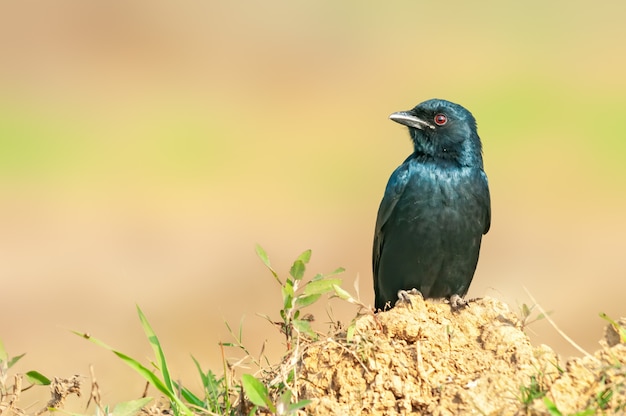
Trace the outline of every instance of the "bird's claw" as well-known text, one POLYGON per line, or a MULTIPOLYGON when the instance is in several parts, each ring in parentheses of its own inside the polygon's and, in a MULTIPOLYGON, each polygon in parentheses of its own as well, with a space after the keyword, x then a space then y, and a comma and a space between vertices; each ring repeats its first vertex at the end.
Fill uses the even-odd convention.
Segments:
POLYGON ((455 294, 450 297, 449 302, 453 311, 457 311, 466 307, 469 306, 470 302, 474 302, 480 299, 481 298, 474 298, 466 299, 456 294, 455 294))
POLYGON ((411 296, 419 296, 423 297, 423 296, 420 291, 419 291, 415 288, 412 289, 407 291, 405 290, 400 290, 397 292, 398 302, 402 303, 406 303, 410 305, 411 306, 413 306, 412 299, 411 301, 411 296))

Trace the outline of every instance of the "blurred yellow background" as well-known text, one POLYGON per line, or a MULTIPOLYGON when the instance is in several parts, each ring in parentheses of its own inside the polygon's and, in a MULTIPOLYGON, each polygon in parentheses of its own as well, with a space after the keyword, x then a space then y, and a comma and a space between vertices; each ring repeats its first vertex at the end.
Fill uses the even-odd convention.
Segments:
MULTIPOLYGON (((362 301, 373 304, 370 251, 376 212, 389 174, 412 151, 406 129, 388 120, 388 115, 434 97, 456 101, 471 110, 478 121, 492 194, 492 229, 484 239, 480 262, 469 296, 491 296, 508 302, 513 309, 530 301, 523 288, 527 287, 563 330, 588 350, 595 350, 604 325, 597 312, 625 316, 626 270, 624 237, 626 229, 626 2, 433 2, 401 1, 375 4, 353 1, 65 1, 3 2, 0 6, 0 336, 10 354, 27 353, 15 371, 38 370, 49 376, 88 375, 88 364, 94 365, 106 404, 138 397, 144 382, 111 354, 71 334, 69 330, 86 331, 130 355, 147 359, 152 355, 134 310, 139 304, 163 341, 174 376, 193 389, 200 386, 189 354, 219 374, 222 368, 218 341, 231 341, 223 321, 236 328, 244 315, 244 342, 256 353, 267 338, 267 352, 274 358, 282 351, 280 336, 257 312, 278 318, 280 288, 253 253, 257 242, 267 250, 276 269, 286 274, 293 259, 308 247, 314 250, 308 276, 345 266, 344 287, 352 291, 357 276, 362 301)), ((548 343, 564 356, 579 354, 543 320, 529 328, 535 343, 548 343)), ((332 300, 333 316, 347 324, 355 309, 332 300)), ((318 329, 327 329, 324 305, 315 309, 318 329)))

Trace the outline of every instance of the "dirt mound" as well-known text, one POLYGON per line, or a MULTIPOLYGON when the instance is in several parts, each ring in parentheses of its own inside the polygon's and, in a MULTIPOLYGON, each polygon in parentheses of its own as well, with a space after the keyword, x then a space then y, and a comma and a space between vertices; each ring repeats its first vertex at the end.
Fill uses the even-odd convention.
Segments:
POLYGON ((504 303, 486 297, 455 313, 448 304, 428 301, 414 295, 411 305, 399 305, 390 311, 359 317, 349 341, 346 332, 308 345, 302 354, 298 369, 300 399, 311 399, 312 403, 304 409, 308 415, 391 415, 414 414, 449 415, 464 414, 547 414, 548 408, 565 413, 584 410, 611 412, 624 412, 626 407, 626 347, 618 337, 607 335, 604 348, 591 357, 572 359, 563 368, 556 354, 547 345, 532 346, 518 319, 504 303))

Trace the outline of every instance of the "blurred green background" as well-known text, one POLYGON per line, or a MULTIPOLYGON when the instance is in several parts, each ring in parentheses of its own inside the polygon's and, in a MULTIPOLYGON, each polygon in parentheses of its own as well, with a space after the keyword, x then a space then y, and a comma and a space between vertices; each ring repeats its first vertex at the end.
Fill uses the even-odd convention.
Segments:
MULTIPOLYGON (((151 356, 134 311, 140 305, 160 335, 176 377, 191 387, 199 386, 189 354, 220 374, 222 368, 218 341, 231 341, 223 322, 236 326, 244 315, 244 341, 256 352, 267 338, 270 357, 282 353, 280 336, 257 312, 278 317, 280 290, 253 252, 256 242, 266 248, 277 270, 287 272, 292 260, 305 249, 313 249, 310 275, 345 266, 344 287, 351 290, 356 279, 363 302, 373 303, 370 250, 376 212, 389 174, 412 151, 406 129, 387 120, 389 114, 437 96, 466 105, 478 120, 492 195, 492 229, 486 237, 470 296, 488 295, 508 302, 513 309, 530 300, 522 288, 527 287, 563 330, 588 350, 595 350, 604 325, 597 312, 624 317, 626 202, 626 2, 616 0, 597 3, 579 1, 525 2, 404 1, 373 3, 350 1, 65 1, 2 2, 0 9, 0 337, 11 354, 27 353, 16 371, 38 370, 49 376, 88 375, 88 365, 93 363, 106 403, 138 397, 144 383, 112 355, 70 334, 69 329, 85 331, 138 358, 151 356)), ((530 326, 534 343, 548 343, 565 357, 578 353, 543 320, 530 326)), ((347 323, 355 309, 331 300, 334 317, 347 323)), ((315 309, 318 327, 325 330, 328 319, 323 307, 315 309)))

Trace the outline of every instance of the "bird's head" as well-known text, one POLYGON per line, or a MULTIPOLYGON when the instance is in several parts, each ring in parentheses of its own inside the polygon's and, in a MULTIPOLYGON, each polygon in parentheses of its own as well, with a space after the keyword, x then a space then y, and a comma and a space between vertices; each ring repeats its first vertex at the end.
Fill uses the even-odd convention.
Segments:
POLYGON ((390 119, 408 127, 415 149, 416 153, 435 159, 446 160, 457 163, 463 166, 478 166, 482 168, 482 149, 480 139, 477 133, 476 122, 471 113, 460 105, 442 99, 431 99, 421 103, 409 111, 396 112, 390 115, 390 119))

